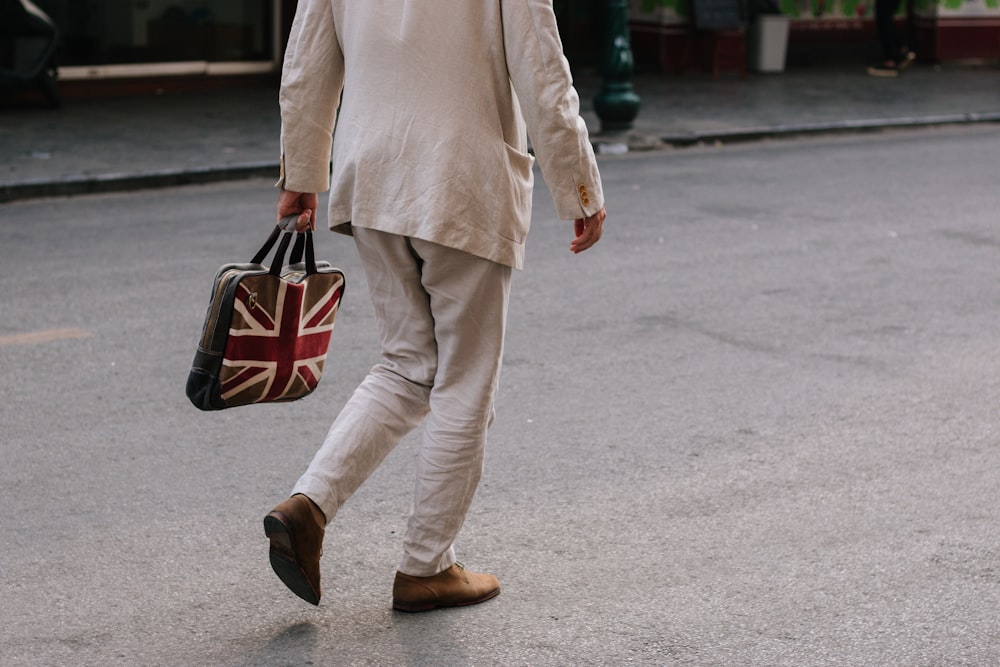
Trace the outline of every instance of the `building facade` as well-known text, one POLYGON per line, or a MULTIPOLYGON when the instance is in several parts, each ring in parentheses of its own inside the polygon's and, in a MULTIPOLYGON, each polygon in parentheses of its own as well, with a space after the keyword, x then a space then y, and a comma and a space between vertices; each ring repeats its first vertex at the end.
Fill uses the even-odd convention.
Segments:
MULTIPOLYGON (((902 27, 907 28, 912 40, 911 46, 923 61, 944 61, 1000 58, 1000 0, 902 0, 896 20, 902 27)), ((833 40, 874 40, 874 0, 731 0, 743 3, 743 8, 760 8, 781 14, 789 19, 792 38, 800 44, 818 43, 833 40)), ((690 34, 693 2, 715 3, 720 0, 628 0, 633 40, 641 51, 652 53, 665 69, 672 69, 684 48, 684 41, 690 34)))
MULTIPOLYGON (((277 73, 296 0, 33 0, 59 26, 62 38, 58 58, 61 82, 164 79, 171 77, 214 77, 277 73)), ((923 59, 1000 58, 1000 0, 908 0, 901 11, 900 21, 909 20, 918 40, 917 49, 923 59)), ((628 0, 632 40, 637 56, 668 71, 674 68, 692 34, 692 3, 720 0, 628 0)), ((872 38, 873 0, 726 0, 750 7, 766 2, 790 19, 793 37, 802 42, 834 34, 872 38)), ((568 57, 574 65, 591 66, 599 61, 605 0, 553 0, 568 57)))
POLYGON ((47 13, 60 29, 61 39, 57 60, 62 81, 98 80, 171 76, 230 75, 269 73, 277 70, 284 37, 287 33, 286 17, 294 11, 294 3, 279 0, 83 0, 33 0, 34 4, 47 13))

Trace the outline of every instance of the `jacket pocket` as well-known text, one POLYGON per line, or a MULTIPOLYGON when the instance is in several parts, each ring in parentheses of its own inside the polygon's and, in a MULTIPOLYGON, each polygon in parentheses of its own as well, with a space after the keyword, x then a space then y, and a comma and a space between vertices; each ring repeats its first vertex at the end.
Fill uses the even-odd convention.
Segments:
POLYGON ((533 176, 533 166, 536 159, 531 155, 523 152, 505 143, 506 169, 511 210, 510 215, 510 228, 503 231, 502 236, 522 244, 526 236, 530 222, 532 202, 533 176))

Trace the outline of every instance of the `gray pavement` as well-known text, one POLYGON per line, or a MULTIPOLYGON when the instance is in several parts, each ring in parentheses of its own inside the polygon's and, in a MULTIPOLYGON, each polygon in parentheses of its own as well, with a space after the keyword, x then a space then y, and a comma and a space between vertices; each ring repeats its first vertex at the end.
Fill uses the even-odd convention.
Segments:
MULTIPOLYGON (((255 88, 109 99, 71 100, 61 111, 24 107, 0 109, 0 201, 44 195, 60 195, 271 175, 276 174, 279 122, 274 86, 255 88)), ((650 73, 636 75, 633 85, 644 101, 633 133, 626 137, 603 137, 591 103, 601 84, 594 71, 577 72, 583 112, 597 144, 627 144, 634 150, 710 142, 747 140, 794 134, 869 130, 888 127, 1000 122, 1000 68, 995 65, 916 65, 897 80, 873 79, 865 74, 861 65, 853 60, 839 65, 821 64, 791 68, 781 74, 752 74, 745 80, 727 75, 715 81, 703 74, 673 75, 650 73)))
POLYGON ((457 548, 464 562, 499 575, 504 593, 484 605, 415 616, 390 611, 390 588, 409 505, 418 434, 408 437, 334 519, 325 544, 323 603, 314 608, 289 593, 271 573, 260 521, 302 472, 336 413, 379 354, 363 273, 349 239, 318 233, 318 254, 345 269, 348 284, 323 385, 298 403, 199 414, 182 394, 214 272, 221 263, 249 258, 274 218, 271 179, 4 203, 0 311, 0 663, 6 667, 205 666, 614 667, 994 667, 1000 663, 1000 488, 999 232, 995 215, 1000 138, 993 127, 965 126, 600 157, 611 213, 602 243, 579 257, 568 252, 570 225, 556 221, 546 188, 538 186, 526 269, 515 275, 503 375, 484 477, 457 548))

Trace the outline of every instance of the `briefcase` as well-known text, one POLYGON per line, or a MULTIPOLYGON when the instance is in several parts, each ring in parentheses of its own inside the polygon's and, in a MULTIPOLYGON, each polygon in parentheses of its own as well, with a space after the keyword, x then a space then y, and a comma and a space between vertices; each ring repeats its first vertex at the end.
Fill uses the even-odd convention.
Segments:
POLYGON ((332 332, 345 284, 344 272, 323 261, 316 262, 311 232, 298 233, 283 230, 294 218, 287 218, 277 225, 268 239, 249 263, 224 265, 217 272, 199 344, 187 382, 186 393, 193 404, 201 410, 217 410, 250 404, 297 400, 311 393, 322 377, 332 332), (277 242, 277 247, 270 268, 262 264, 277 242), (288 264, 282 266, 293 237, 297 237, 288 264))

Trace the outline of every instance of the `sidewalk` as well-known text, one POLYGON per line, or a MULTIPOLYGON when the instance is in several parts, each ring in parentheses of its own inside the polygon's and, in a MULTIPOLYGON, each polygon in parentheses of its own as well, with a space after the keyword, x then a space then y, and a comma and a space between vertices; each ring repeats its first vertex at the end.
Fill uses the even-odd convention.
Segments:
MULTIPOLYGON (((70 100, 62 110, 24 107, 0 108, 0 202, 23 198, 173 185, 203 181, 277 175, 279 121, 276 88, 267 86, 261 88, 111 99, 70 100)), ((996 65, 915 66, 898 79, 875 79, 855 66, 798 68, 778 74, 751 74, 745 81, 730 75, 714 81, 706 75, 639 74, 632 82, 643 103, 632 134, 624 138, 602 136, 591 103, 602 82, 596 72, 576 73, 583 113, 597 146, 627 143, 634 150, 725 141, 743 141, 783 135, 961 123, 1000 122, 1000 69, 996 65)))

